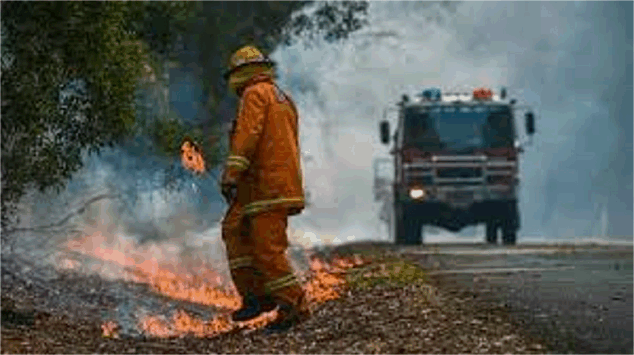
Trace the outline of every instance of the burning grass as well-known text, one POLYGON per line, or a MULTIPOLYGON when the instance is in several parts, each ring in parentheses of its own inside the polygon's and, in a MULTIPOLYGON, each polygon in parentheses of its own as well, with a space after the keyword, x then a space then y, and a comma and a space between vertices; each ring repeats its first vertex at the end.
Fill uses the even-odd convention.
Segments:
MULTIPOLYGON (((202 337, 211 337, 238 329, 256 329, 264 326, 276 318, 276 311, 270 312, 250 321, 237 324, 231 321, 228 314, 222 314, 209 321, 205 321, 182 311, 178 311, 170 320, 154 316, 146 317, 143 321, 141 326, 145 334, 160 337, 169 337, 191 335, 202 337)), ((345 274, 348 269, 363 264, 363 260, 359 257, 336 259, 329 263, 317 258, 312 260, 307 282, 303 286, 306 293, 310 309, 327 301, 339 298, 346 283, 345 274)), ((232 297, 236 305, 231 310, 239 309, 240 303, 239 297, 225 294, 224 297, 232 297)), ((214 298, 209 298, 208 302, 214 302, 214 298)))
MULTIPOLYGON (((180 337, 185 336, 210 337, 240 329, 257 329, 267 324, 276 317, 275 311, 263 315, 253 320, 236 324, 230 320, 230 313, 241 306, 241 300, 231 287, 226 287, 232 283, 208 265, 199 266, 195 273, 183 266, 177 256, 169 255, 155 247, 143 248, 132 242, 118 239, 106 238, 98 232, 91 236, 70 242, 67 246, 70 251, 90 256, 103 262, 117 265, 122 271, 124 280, 146 285, 156 293, 171 299, 184 301, 195 304, 210 306, 218 310, 216 316, 210 320, 178 308, 170 314, 134 314, 138 321, 137 328, 147 336, 160 337, 180 337)), ((310 259, 309 270, 297 274, 303 282, 310 309, 322 303, 339 298, 346 285, 346 275, 350 269, 366 264, 366 260, 358 255, 333 257, 328 260, 315 256, 310 259)), ((121 328, 113 318, 102 324, 102 336, 118 338, 121 328)), ((57 265, 61 268, 77 268, 77 262, 63 258, 57 265)))

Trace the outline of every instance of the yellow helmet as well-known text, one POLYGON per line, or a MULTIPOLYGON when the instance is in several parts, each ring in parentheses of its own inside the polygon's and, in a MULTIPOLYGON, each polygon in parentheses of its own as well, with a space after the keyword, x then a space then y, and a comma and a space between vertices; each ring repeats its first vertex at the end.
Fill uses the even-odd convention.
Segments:
POLYGON ((253 46, 244 46, 235 52, 231 57, 229 62, 229 66, 228 70, 224 74, 225 79, 228 79, 231 74, 239 68, 247 65, 254 64, 264 64, 272 66, 276 64, 271 60, 258 49, 253 46))

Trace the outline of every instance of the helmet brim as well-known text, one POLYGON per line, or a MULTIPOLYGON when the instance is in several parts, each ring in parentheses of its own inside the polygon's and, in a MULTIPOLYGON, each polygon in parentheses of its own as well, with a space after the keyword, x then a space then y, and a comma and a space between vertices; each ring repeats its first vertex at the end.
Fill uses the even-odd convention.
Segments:
POLYGON ((271 67, 277 66, 275 62, 269 59, 267 59, 263 61, 255 61, 242 64, 230 70, 226 71, 223 75, 224 79, 228 80, 231 75, 232 74, 240 69, 250 65, 268 65, 271 67))

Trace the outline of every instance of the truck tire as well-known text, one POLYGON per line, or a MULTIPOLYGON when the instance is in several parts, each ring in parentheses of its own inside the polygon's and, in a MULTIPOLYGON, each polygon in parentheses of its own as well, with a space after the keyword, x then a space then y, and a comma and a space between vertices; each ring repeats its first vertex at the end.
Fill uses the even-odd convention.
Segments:
POLYGON ((399 204, 394 205, 393 229, 394 237, 394 241, 396 245, 405 245, 407 240, 407 232, 406 228, 404 215, 403 206, 399 204))
POLYGON ((407 245, 408 239, 407 240, 408 235, 407 226, 406 226, 404 221, 400 220, 402 221, 397 221, 395 227, 395 244, 398 245, 407 245))
POLYGON ((504 245, 514 245, 516 244, 517 234, 517 229, 515 226, 515 224, 510 221, 508 221, 502 225, 502 241, 504 245))
POLYGON ((403 205, 396 204, 394 207, 394 221, 395 245, 422 245, 422 222, 410 213, 408 213, 403 205))
POLYGON ((422 225, 416 221, 405 220, 400 222, 400 228, 397 229, 396 242, 397 245, 422 245, 422 225))
POLYGON ((520 226, 519 221, 519 211, 517 207, 517 203, 515 202, 509 206, 509 213, 502 223, 502 243, 505 245, 515 245, 517 240, 517 232, 520 226))
POLYGON ((410 219, 407 223, 408 234, 407 235, 407 245, 422 245, 422 223, 418 220, 410 217, 410 219))
POLYGON ((486 243, 488 244, 495 245, 497 244, 498 234, 499 224, 495 222, 487 222, 486 225, 486 243))

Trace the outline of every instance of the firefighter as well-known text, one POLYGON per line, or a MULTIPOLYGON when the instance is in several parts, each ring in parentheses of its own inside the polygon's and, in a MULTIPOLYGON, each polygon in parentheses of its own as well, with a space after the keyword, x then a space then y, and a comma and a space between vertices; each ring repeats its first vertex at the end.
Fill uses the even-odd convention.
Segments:
POLYGON ((221 190, 230 205, 222 224, 222 236, 227 248, 229 265, 234 283, 243 300, 243 307, 232 314, 234 321, 245 321, 278 307, 278 317, 266 328, 267 332, 285 331, 308 315, 304 300, 303 290, 286 257, 288 242, 286 233, 289 216, 301 213, 305 206, 298 137, 298 114, 292 99, 278 87, 274 80, 274 63, 253 46, 247 46, 240 49, 231 57, 228 71, 225 75, 230 89, 240 98, 237 116, 233 124, 230 139, 230 152, 226 161, 221 182, 221 190))

